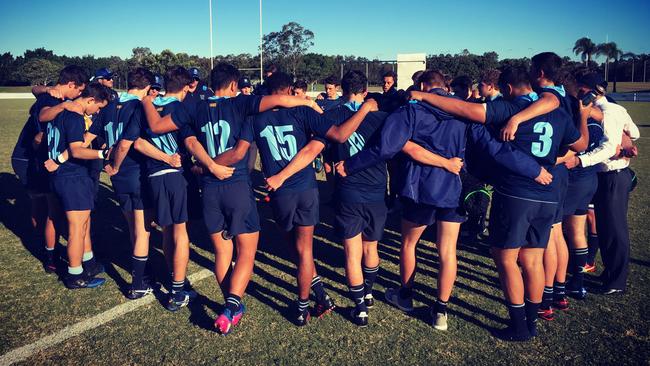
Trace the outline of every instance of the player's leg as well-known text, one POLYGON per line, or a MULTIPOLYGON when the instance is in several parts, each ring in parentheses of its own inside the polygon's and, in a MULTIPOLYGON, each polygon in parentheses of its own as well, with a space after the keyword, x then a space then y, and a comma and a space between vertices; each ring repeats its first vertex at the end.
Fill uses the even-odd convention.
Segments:
POLYGON ((132 282, 127 297, 131 299, 137 299, 153 292, 150 284, 145 281, 145 270, 148 259, 149 249, 150 232, 151 214, 150 210, 135 209, 130 212, 125 212, 125 217, 128 217, 127 222, 129 221, 133 236, 133 248, 131 266, 132 282))
POLYGON ((386 289, 386 300, 403 311, 409 312, 413 310, 412 299, 412 289, 416 272, 417 263, 416 252, 416 246, 421 236, 427 227, 426 225, 417 224, 406 219, 402 219, 401 224, 401 238, 400 261, 400 283, 401 285, 399 289, 386 289))
POLYGON ((365 295, 364 280, 362 268, 362 260, 364 252, 362 237, 360 233, 355 236, 344 240, 343 242, 346 259, 345 268, 348 285, 349 295, 356 307, 351 314, 356 325, 363 326, 367 325, 368 317, 368 309, 365 302, 365 295))
POLYGON ((529 331, 532 336, 537 335, 536 322, 538 316, 538 312, 542 299, 544 288, 543 248, 529 248, 525 247, 520 250, 519 259, 522 269, 524 282, 525 304, 526 318, 529 331))
POLYGON ((515 341, 523 341, 527 340, 531 337, 526 320, 526 313, 524 299, 524 281, 517 262, 519 252, 519 248, 509 249, 493 248, 492 252, 498 271, 501 284, 507 303, 510 320, 510 326, 498 334, 503 338, 515 341))
POLYGON ((553 226, 551 235, 553 235, 557 253, 557 266, 554 284, 553 285, 553 308, 560 310, 568 310, 569 306, 566 296, 566 280, 569 258, 569 252, 567 243, 564 237, 562 222, 560 222, 553 226))
POLYGON ((86 227, 85 225, 84 245, 83 262, 84 272, 86 272, 88 276, 93 277, 105 271, 104 266, 100 263, 99 263, 94 255, 93 251, 91 235, 91 219, 89 215, 89 217, 86 227))
POLYGON ((539 314, 540 318, 547 320, 553 320, 554 318, 553 311, 551 306, 553 301, 553 287, 558 264, 557 255, 557 249, 555 241, 555 237, 551 228, 551 232, 548 243, 543 255, 543 266, 545 275, 542 304, 541 303, 539 314))
MULTIPOLYGON (((306 325, 309 318, 309 296, 313 279, 314 279, 316 271, 313 256, 313 226, 295 226, 293 231, 296 257, 298 293, 298 318, 302 315, 302 319, 306 325)), ((303 325, 300 320, 298 319, 298 324, 303 325)))
POLYGON ((585 267, 587 263, 588 251, 588 245, 585 234, 587 215, 584 215, 573 215, 565 217, 564 225, 566 232, 568 241, 571 245, 572 259, 572 277, 567 286, 568 293, 577 298, 582 299, 587 295, 584 289, 584 279, 585 267))
POLYGON ((380 260, 378 252, 378 241, 369 241, 362 237, 363 254, 362 261, 362 268, 364 284, 364 295, 365 293, 364 301, 367 307, 370 308, 374 306, 373 287, 378 275, 379 271, 380 260))
POLYGON ((456 278, 457 272, 457 266, 456 247, 461 224, 458 222, 438 221, 437 226, 437 237, 436 241, 439 259, 438 286, 438 294, 436 303, 431 313, 434 318, 434 328, 441 330, 447 330, 447 304, 450 298, 456 278))
POLYGON ((588 253, 587 264, 585 270, 587 272, 592 273, 596 271, 596 263, 595 259, 598 252, 599 247, 598 232, 597 234, 595 212, 593 203, 591 203, 588 210, 587 215, 587 224, 588 232, 587 236, 588 246, 588 253))
POLYGON ((55 224, 56 216, 60 214, 61 210, 58 202, 54 194, 47 194, 43 195, 37 195, 38 199, 32 199, 32 204, 38 204, 46 212, 40 225, 38 233, 40 233, 44 236, 46 256, 44 266, 47 273, 54 273, 57 269, 56 265, 57 259, 56 260, 57 253, 56 246, 58 242, 58 236, 55 224))
POLYGON ((68 223, 68 242, 67 251, 69 263, 68 266, 68 274, 65 281, 66 286, 71 289, 84 288, 93 288, 99 286, 106 281, 100 278, 95 278, 85 273, 82 264, 84 252, 84 243, 90 218, 90 210, 80 210, 78 211, 66 211, 66 216, 68 223))

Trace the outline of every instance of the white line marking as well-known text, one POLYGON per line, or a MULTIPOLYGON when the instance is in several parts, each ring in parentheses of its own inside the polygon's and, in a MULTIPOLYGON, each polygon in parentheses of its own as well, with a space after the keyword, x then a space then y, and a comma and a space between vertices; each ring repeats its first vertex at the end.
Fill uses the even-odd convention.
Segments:
MULTIPOLYGON (((123 303, 97 315, 77 323, 66 327, 55 333, 44 337, 30 344, 15 349, 8 352, 0 357, 0 365, 10 365, 25 360, 35 354, 48 348, 63 342, 71 338, 98 327, 137 309, 156 300, 156 296, 147 296, 140 299, 123 303)), ((192 282, 197 282, 213 275, 213 272, 207 269, 204 269, 189 276, 188 279, 192 282)))

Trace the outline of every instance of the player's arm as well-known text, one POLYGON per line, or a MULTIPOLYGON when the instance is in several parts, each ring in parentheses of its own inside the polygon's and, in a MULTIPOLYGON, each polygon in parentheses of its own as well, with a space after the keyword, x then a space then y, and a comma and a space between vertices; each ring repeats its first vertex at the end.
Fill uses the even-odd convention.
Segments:
POLYGON ((344 143, 357 129, 369 113, 378 110, 378 106, 376 100, 371 99, 366 100, 358 111, 346 121, 339 125, 334 125, 329 128, 325 136, 330 140, 340 143, 344 143))
POLYGON ((568 146, 571 151, 578 152, 584 151, 588 147, 589 141, 589 133, 587 123, 591 110, 591 105, 585 106, 581 103, 579 103, 580 113, 579 130, 580 134, 580 138, 572 144, 568 146))
POLYGON ((263 112, 277 107, 290 108, 301 106, 305 106, 313 108, 316 103, 310 99, 308 100, 301 97, 296 96, 284 95, 270 95, 262 97, 259 107, 259 112, 263 112))
POLYGON ((102 150, 97 150, 84 146, 84 142, 80 141, 75 141, 68 144, 68 150, 71 156, 75 158, 75 159, 86 160, 105 159, 107 155, 106 151, 102 150))
POLYGON ((218 164, 213 160, 205 150, 198 140, 195 136, 188 136, 184 141, 186 147, 191 154, 205 167, 216 177, 221 180, 228 178, 234 173, 234 168, 218 164))
POLYGON ((134 143, 133 147, 139 152, 148 157, 165 163, 175 168, 181 167, 181 156, 177 153, 170 155, 166 154, 157 148, 152 144, 148 141, 142 138, 138 138, 134 143))
POLYGON ((516 131, 517 131, 519 124, 541 115, 549 113, 560 106, 560 102, 554 94, 547 92, 543 92, 538 100, 529 105, 528 107, 511 117, 501 131, 501 137, 503 141, 510 141, 514 140, 516 131))
POLYGON ((112 176, 118 173, 122 163, 126 157, 130 149, 133 145, 135 141, 125 139, 121 139, 114 147, 114 151, 112 153, 113 158, 113 162, 105 167, 106 172, 111 176, 112 176))
POLYGON ((428 165, 444 169, 458 176, 463 166, 463 161, 461 158, 455 157, 448 159, 442 156, 436 154, 411 141, 408 141, 401 150, 412 159, 422 164, 428 165))
POLYGON ((163 117, 157 112, 153 102, 154 96, 147 96, 142 99, 142 103, 148 125, 152 132, 156 134, 161 134, 178 130, 178 126, 173 121, 171 113, 163 117))
POLYGON ((286 180, 312 163, 325 147, 325 145, 322 141, 316 140, 312 140, 304 147, 303 147, 283 169, 275 175, 266 179, 267 189, 271 191, 279 189, 286 180))
POLYGON ((243 160, 250 147, 250 142, 242 139, 239 139, 233 148, 222 153, 216 156, 213 160, 216 163, 223 166, 230 166, 235 164, 243 160))
POLYGON ((43 107, 39 113, 38 119, 40 123, 50 122, 55 119, 57 115, 66 110, 77 113, 83 115, 84 112, 82 107, 76 103, 70 102, 62 102, 54 106, 49 106, 43 107))
POLYGON ((486 111, 485 104, 468 102, 458 99, 425 92, 411 91, 410 94, 410 99, 424 102, 440 109, 454 116, 480 123, 485 123, 486 119, 486 111))

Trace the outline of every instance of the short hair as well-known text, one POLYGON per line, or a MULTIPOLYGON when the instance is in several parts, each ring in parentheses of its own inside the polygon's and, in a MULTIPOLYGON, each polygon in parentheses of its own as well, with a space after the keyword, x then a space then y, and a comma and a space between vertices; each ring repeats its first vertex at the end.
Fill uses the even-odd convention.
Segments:
POLYGON ((324 84, 329 84, 337 86, 341 84, 340 83, 337 77, 333 75, 330 76, 329 76, 324 80, 324 84))
POLYGON ((302 89, 306 91, 307 89, 307 84, 305 81, 301 80, 298 80, 293 83, 293 88, 296 89, 302 89))
POLYGON ((165 72, 164 78, 165 88, 167 92, 174 93, 181 91, 184 87, 190 84, 193 80, 188 70, 181 66, 174 66, 165 72))
POLYGON ((411 78, 414 83, 419 83, 420 76, 424 73, 424 70, 419 70, 414 73, 411 78))
POLYGON ((499 70, 495 69, 489 69, 484 71, 481 75, 479 80, 484 83, 490 85, 498 86, 498 82, 499 78, 501 72, 499 70))
POLYGON ((392 77, 395 83, 397 82, 397 74, 393 71, 391 70, 386 72, 382 75, 382 79, 386 77, 392 77))
POLYGON ((142 67, 139 67, 134 70, 130 71, 127 76, 127 84, 129 89, 143 89, 150 85, 155 81, 155 77, 153 73, 147 69, 142 67))
POLYGON ((341 81, 341 85, 343 93, 347 95, 352 94, 359 94, 365 92, 367 89, 367 78, 361 71, 353 70, 346 73, 341 81))
POLYGON ((240 71, 234 66, 230 64, 222 62, 216 65, 211 71, 210 79, 212 88, 216 91, 225 88, 233 82, 239 83, 238 82, 241 76, 240 71))
POLYGON ((97 102, 110 101, 111 95, 110 89, 103 85, 98 82, 92 82, 81 92, 80 97, 83 98, 87 98, 92 97, 97 102))
POLYGON ((264 68, 264 73, 274 73, 278 71, 278 70, 275 64, 271 63, 269 64, 267 64, 264 68))
POLYGON ((270 93, 273 93, 284 89, 292 86, 293 82, 292 77, 284 72, 279 72, 274 73, 266 79, 265 83, 267 86, 270 93))
POLYGON ((508 84, 514 87, 525 87, 530 86, 530 82, 528 74, 524 68, 520 66, 510 66, 503 69, 499 77, 498 83, 501 89, 505 89, 508 84))
POLYGON ((562 75, 562 59, 556 54, 552 52, 544 52, 536 55, 532 57, 531 62, 531 70, 544 71, 544 77, 549 80, 554 82, 559 81, 562 75))
POLYGON ((430 87, 433 86, 445 87, 447 85, 445 77, 440 71, 432 70, 425 70, 420 77, 419 81, 424 84, 430 87))
POLYGON ((472 79, 469 76, 465 75, 460 75, 462 76, 458 76, 451 81, 450 86, 453 88, 458 88, 469 89, 472 87, 473 83, 472 79))
POLYGON ((68 65, 60 71, 58 80, 57 84, 67 84, 72 81, 77 87, 88 83, 89 79, 88 73, 81 67, 76 65, 68 65))

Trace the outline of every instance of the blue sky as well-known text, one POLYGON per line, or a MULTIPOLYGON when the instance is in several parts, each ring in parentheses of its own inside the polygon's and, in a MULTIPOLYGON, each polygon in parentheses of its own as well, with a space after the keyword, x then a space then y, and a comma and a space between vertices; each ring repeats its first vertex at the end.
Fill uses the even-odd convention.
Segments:
MULTIPOLYGON (((462 1, 414 0, 409 1, 323 0, 313 1, 263 0, 263 32, 277 31, 288 21, 296 21, 315 32, 315 44, 311 51, 327 54, 352 55, 383 59, 394 59, 397 53, 423 52, 428 53, 459 53, 465 48, 475 54, 494 50, 503 58, 529 56, 538 52, 551 50, 563 55, 572 55, 571 49, 576 39, 587 36, 597 43, 604 42, 607 37, 625 51, 650 54, 650 1, 554 1, 462 1)), ((61 54, 130 57, 132 47, 147 46, 157 53, 166 48, 174 51, 209 56, 209 32, 208 0, 158 1, 33 0, 25 1, 1 0, 0 5, 0 51, 20 55, 27 49, 45 47, 61 54)), ((213 0, 215 54, 256 53, 259 40, 259 0, 241 0, 235 1, 213 0)))

